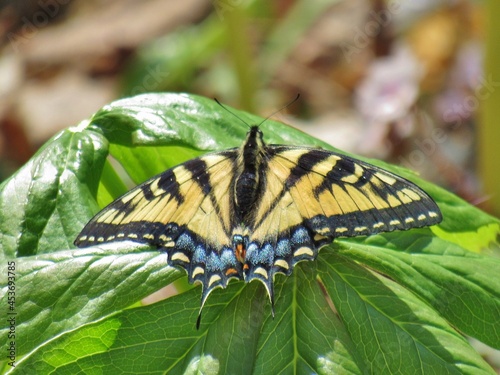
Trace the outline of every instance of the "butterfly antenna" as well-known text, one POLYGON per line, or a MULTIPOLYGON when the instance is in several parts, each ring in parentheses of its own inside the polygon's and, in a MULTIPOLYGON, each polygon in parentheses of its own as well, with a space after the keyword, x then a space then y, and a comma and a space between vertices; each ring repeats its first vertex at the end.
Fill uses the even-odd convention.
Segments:
POLYGON ((233 112, 231 111, 227 108, 216 98, 214 98, 214 101, 225 110, 232 115, 238 119, 242 122, 249 128, 251 127, 248 123, 241 118, 233 112))
POLYGON ((278 113, 287 108, 297 101, 300 97, 300 93, 298 93, 296 97, 288 103, 283 106, 279 109, 275 111, 268 116, 256 126, 260 127, 260 125, 266 121, 277 113, 278 113))
MULTIPOLYGON (((284 105, 284 106, 277 110, 272 113, 259 123, 257 126, 258 127, 263 123, 273 116, 277 113, 287 108, 297 101, 300 97, 300 93, 298 93, 296 97, 288 103, 284 105)), ((216 98, 214 98, 215 102, 219 105, 225 110, 241 121, 250 128, 251 126, 241 118, 227 108, 216 98)))

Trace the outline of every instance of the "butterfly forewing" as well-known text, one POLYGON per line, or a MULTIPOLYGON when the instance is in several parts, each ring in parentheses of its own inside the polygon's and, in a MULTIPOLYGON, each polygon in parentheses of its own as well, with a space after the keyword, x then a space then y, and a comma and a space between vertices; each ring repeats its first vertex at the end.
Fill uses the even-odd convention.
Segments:
POLYGON ((398 229, 407 229, 432 225, 441 222, 440 210, 432 199, 418 187, 409 181, 373 165, 342 155, 323 150, 286 147, 281 149, 277 148, 274 158, 285 159, 293 162, 294 166, 284 185, 291 193, 294 200, 300 208, 304 220, 304 224, 319 234, 330 237, 366 235, 398 229), (306 190, 310 194, 303 194, 306 190))

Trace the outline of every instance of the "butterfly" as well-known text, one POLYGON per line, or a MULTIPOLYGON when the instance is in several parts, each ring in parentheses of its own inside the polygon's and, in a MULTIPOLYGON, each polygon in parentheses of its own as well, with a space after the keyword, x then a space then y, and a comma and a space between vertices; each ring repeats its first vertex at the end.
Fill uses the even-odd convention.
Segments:
POLYGON ((168 265, 185 268, 190 283, 202 283, 201 306, 197 326, 207 297, 217 287, 225 288, 231 279, 250 281, 259 280, 266 288, 274 314, 273 278, 276 273, 291 274, 296 263, 315 259, 320 248, 330 243, 337 237, 364 236, 382 232, 434 225, 442 220, 441 212, 433 199, 413 183, 379 167, 338 153, 316 148, 282 145, 265 145, 260 126, 251 126, 241 147, 208 154, 188 161, 147 180, 110 204, 92 218, 77 237, 74 245, 81 247, 126 240, 150 244, 167 254, 168 265))

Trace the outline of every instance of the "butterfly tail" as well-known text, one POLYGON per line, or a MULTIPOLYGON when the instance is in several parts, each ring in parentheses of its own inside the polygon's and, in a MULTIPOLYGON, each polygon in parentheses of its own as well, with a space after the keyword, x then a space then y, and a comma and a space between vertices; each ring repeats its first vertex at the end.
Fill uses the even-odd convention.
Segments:
POLYGON ((214 288, 212 287, 213 288, 208 287, 208 288, 204 285, 203 284, 202 289, 201 302, 198 316, 196 324, 196 329, 198 330, 200 326, 201 323, 202 311, 205 303, 208 298, 209 294, 211 293, 214 288))

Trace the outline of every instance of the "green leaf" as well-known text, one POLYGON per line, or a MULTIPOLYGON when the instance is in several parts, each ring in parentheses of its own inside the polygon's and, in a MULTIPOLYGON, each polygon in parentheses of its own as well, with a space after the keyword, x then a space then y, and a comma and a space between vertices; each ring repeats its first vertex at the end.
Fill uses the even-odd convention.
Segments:
MULTIPOLYGON (((185 94, 153 94, 119 100, 103 108, 87 122, 56 135, 26 165, 0 186, 0 243, 3 260, 13 260, 16 265, 16 342, 19 363, 12 373, 134 372, 139 373, 340 373, 494 373, 457 331, 463 332, 495 348, 500 348, 500 280, 498 259, 477 251, 489 244, 480 236, 487 232, 488 241, 496 245, 499 221, 442 189, 424 181, 406 169, 368 160, 415 182, 431 194, 442 210, 445 221, 437 227, 338 241, 321 251, 317 261, 298 264, 290 278, 278 274, 275 285, 276 315, 274 319, 262 284, 234 282, 226 289, 219 289, 212 293, 204 309, 200 331, 194 329, 200 302, 199 287, 149 306, 129 308, 144 297, 186 274, 168 266, 164 255, 155 249, 118 243, 92 248, 71 250, 73 240, 87 221, 105 204, 122 193, 129 176, 136 184, 171 166, 205 152, 240 146, 249 124, 259 124, 263 119, 228 107, 222 108, 211 99, 185 94), (466 236, 466 246, 458 243, 466 236)), ((268 120, 261 124, 267 143, 296 144, 333 148, 283 124, 268 120)), ((8 307, 7 274, 0 274, 0 303, 8 307)), ((10 327, 5 319, 0 325, 0 337, 6 337, 10 327)), ((0 341, 4 354, 8 347, 0 341)))
POLYGON ((60 373, 92 373, 98 369, 103 373, 137 372, 179 374, 201 371, 211 373, 268 373, 274 371, 316 372, 326 374, 336 371, 360 372, 350 353, 353 346, 340 322, 328 305, 314 277, 314 268, 308 265, 297 269, 297 274, 289 278, 280 277, 277 283, 277 294, 283 301, 277 308, 277 318, 271 318, 265 290, 260 283, 252 283, 244 287, 242 283, 233 283, 224 291, 218 290, 207 303, 206 310, 200 330, 196 330, 195 323, 199 305, 199 287, 195 289, 154 305, 126 310, 99 321, 88 324, 46 343, 37 351, 28 356, 16 367, 16 371, 27 372, 36 370, 46 373, 53 371, 60 373), (312 338, 308 340, 296 340, 298 336, 312 338), (74 350, 82 345, 86 346, 83 351, 74 350), (300 305, 307 306, 303 311, 300 305), (304 303, 312 300, 313 304, 304 303))
MULTIPOLYGON (((61 251, 50 254, 16 259, 16 284, 18 292, 16 296, 16 318, 19 334, 16 341, 18 354, 24 354, 46 341, 61 333, 129 306, 182 276, 182 272, 167 266, 164 255, 155 251, 143 251, 148 247, 106 245, 99 248, 61 251)), ((3 289, 0 299, 2 306, 7 306, 7 295, 3 289)), ((0 327, 0 334, 6 337, 8 329, 4 322, 0 327)), ((1 350, 6 351, 7 342, 1 341, 1 350)))
POLYGON ((94 199, 100 175, 107 153, 107 141, 98 133, 88 130, 82 131, 84 124, 77 127, 63 131, 55 136, 24 166, 14 175, 0 185, 0 246, 2 257, 26 256, 68 248, 72 243, 74 238, 85 221, 97 207, 94 199))
POLYGON ((411 230, 411 234, 403 236, 398 232, 369 237, 359 242, 340 240, 342 247, 341 253, 347 257, 370 267, 398 282, 426 301, 450 323, 466 334, 476 337, 488 345, 499 348, 500 342, 500 278, 497 273, 500 268, 500 259, 471 253, 454 244, 432 235, 430 229, 411 230), (470 311, 474 311, 473 317, 470 311))
POLYGON ((437 374, 472 374, 491 373, 491 369, 484 363, 480 356, 471 349, 467 341, 428 305, 394 281, 377 275, 357 264, 345 257, 326 254, 326 260, 320 263, 320 276, 350 335, 356 346, 356 351, 365 365, 368 373, 408 374, 412 373, 437 374))

